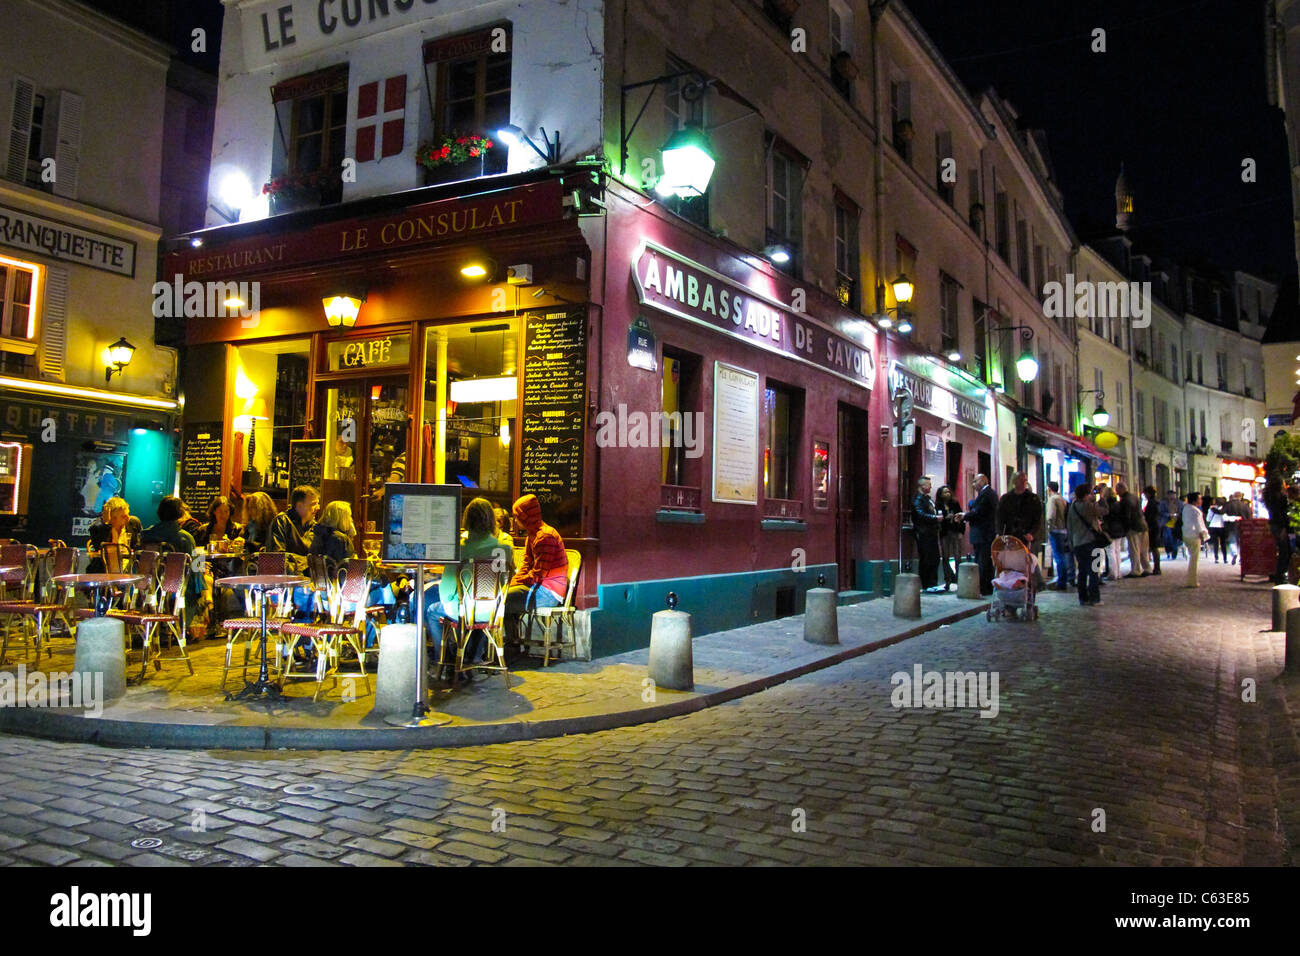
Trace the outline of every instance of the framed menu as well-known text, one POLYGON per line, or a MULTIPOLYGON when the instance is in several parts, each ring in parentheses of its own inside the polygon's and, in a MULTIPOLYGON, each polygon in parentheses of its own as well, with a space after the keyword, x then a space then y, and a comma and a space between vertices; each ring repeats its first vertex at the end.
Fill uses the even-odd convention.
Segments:
POLYGON ((320 493, 324 475, 325 439, 295 439, 290 441, 289 464, 289 493, 295 488, 304 485, 316 488, 320 493))
POLYGON ((222 493, 223 422, 218 422, 188 423, 184 428, 181 455, 181 472, 180 483, 181 497, 189 506, 194 515, 205 515, 212 500, 222 493))
POLYGON ((461 486, 389 482, 385 487, 386 509, 381 554, 383 562, 398 564, 459 562, 460 536, 459 526, 461 486))
POLYGON ((586 403, 586 335, 587 311, 584 307, 540 310, 527 314, 524 350, 520 493, 535 494, 542 505, 545 519, 563 534, 576 534, 580 527, 586 403))
POLYGON ((715 502, 757 504, 759 429, 759 377, 757 373, 715 361, 713 416, 713 484, 712 497, 715 502))

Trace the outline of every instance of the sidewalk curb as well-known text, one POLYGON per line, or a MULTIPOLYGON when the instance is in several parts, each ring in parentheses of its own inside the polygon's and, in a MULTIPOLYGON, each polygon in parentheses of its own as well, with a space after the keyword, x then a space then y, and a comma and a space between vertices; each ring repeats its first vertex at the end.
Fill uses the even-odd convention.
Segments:
POLYGON ((696 712, 735 700, 980 614, 988 605, 982 599, 978 604, 923 623, 901 633, 722 690, 646 708, 579 717, 426 728, 322 729, 301 727, 277 728, 92 719, 43 708, 0 708, 0 733, 111 747, 139 747, 169 749, 272 750, 410 750, 475 746, 589 733, 654 722, 696 712))

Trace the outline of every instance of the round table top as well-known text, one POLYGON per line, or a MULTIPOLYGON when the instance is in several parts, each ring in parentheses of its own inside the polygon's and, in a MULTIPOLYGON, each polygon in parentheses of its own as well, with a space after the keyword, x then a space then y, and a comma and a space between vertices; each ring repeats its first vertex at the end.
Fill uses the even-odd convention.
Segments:
POLYGON ((311 585, 310 579, 297 575, 244 575, 221 578, 221 586, 259 588, 306 587, 311 585))
POLYGON ((0 574, 7 574, 12 573, 26 569, 21 565, 6 565, 4 566, 0 566, 0 574))
POLYGON ((66 586, 90 588, 96 588, 108 586, 126 585, 146 580, 146 576, 124 573, 84 573, 82 574, 69 574, 56 576, 52 579, 55 583, 66 586))

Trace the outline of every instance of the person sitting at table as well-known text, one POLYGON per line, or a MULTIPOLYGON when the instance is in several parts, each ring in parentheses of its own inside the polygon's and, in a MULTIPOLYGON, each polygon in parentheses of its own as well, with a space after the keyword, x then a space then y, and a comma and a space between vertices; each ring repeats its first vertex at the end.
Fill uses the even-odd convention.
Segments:
POLYGON ((568 588, 568 560, 563 540, 557 531, 543 520, 540 503, 535 495, 529 494, 523 496, 514 503, 512 514, 517 523, 526 533, 524 561, 511 580, 505 603, 507 635, 518 641, 520 616, 537 608, 555 607, 563 604, 568 588))
POLYGON ((350 504, 344 501, 335 500, 325 506, 314 526, 308 553, 315 555, 324 555, 341 568, 348 560, 356 556, 353 540, 357 533, 350 504))
POLYGON ((264 492, 256 492, 244 497, 245 539, 245 552, 255 553, 269 548, 270 530, 277 514, 273 500, 264 492))
POLYGON ((184 530, 190 533, 195 539, 197 544, 197 537, 204 525, 192 515, 189 505, 182 499, 177 499, 180 500, 182 511, 182 516, 179 520, 179 526, 184 530))
POLYGON ((171 550, 192 554, 195 548, 195 541, 190 532, 181 527, 180 523, 184 515, 184 505, 180 498, 168 495, 160 501, 157 511, 159 521, 145 530, 141 537, 142 543, 163 543, 168 545, 171 550))
POLYGON ((319 504, 319 494, 314 487, 303 485, 294 489, 291 495, 290 506, 286 511, 276 516, 271 524, 267 549, 271 551, 283 551, 286 555, 286 570, 301 574, 306 568, 306 556, 310 549, 315 521, 314 517, 319 504))
POLYGON ((201 525, 197 533, 192 532, 196 545, 209 548, 214 541, 237 540, 243 537, 244 529, 232 519, 232 510, 229 500, 226 496, 220 495, 213 498, 209 505, 206 524, 201 525))
POLYGON ((91 557, 86 573, 105 573, 106 567, 101 551, 104 544, 111 543, 120 545, 126 554, 138 549, 140 521, 130 515, 128 503, 121 497, 111 497, 105 503, 101 519, 89 528, 88 551, 91 557), (133 522, 137 530, 133 531, 132 526, 133 522))
MULTIPOLYGON (((456 620, 460 619, 458 574, 468 561, 491 560, 499 562, 499 570, 509 574, 513 569, 513 546, 508 534, 502 537, 492 505, 487 499, 476 497, 470 501, 463 511, 462 522, 461 564, 445 563, 440 582, 425 586, 425 627, 432 639, 435 656, 439 651, 441 635, 440 617, 456 620)), ((478 662, 486 648, 486 639, 481 632, 474 632, 474 643, 466 648, 465 658, 467 662, 478 662)), ((475 623, 486 623, 489 609, 476 609, 475 623)))

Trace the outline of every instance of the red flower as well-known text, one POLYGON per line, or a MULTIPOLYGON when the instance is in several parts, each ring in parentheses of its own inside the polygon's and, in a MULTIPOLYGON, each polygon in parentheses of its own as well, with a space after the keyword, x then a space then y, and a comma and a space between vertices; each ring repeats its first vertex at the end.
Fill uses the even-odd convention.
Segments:
POLYGON ((480 149, 477 147, 471 147, 469 150, 469 155, 472 157, 478 157, 480 153, 480 149))

